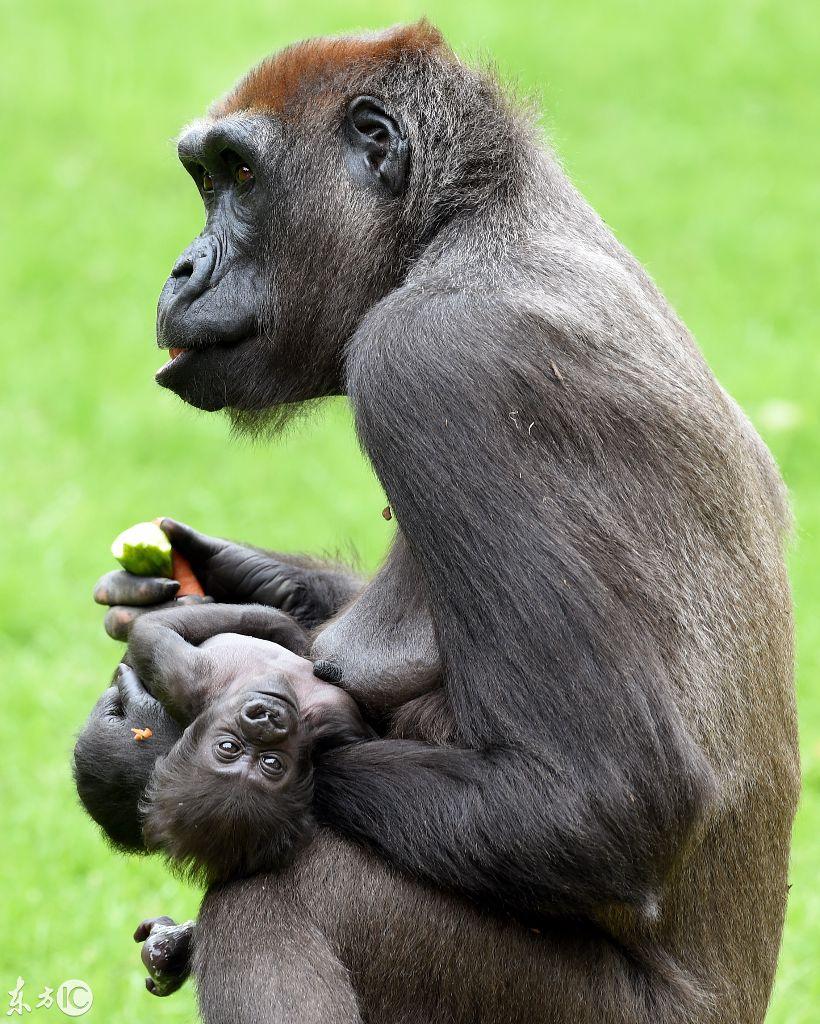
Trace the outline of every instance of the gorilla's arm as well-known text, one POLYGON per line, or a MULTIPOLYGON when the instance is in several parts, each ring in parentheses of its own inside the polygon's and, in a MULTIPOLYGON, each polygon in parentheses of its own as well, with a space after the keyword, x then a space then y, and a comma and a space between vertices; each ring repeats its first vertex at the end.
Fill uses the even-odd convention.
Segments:
MULTIPOLYGON (((358 431, 395 512, 416 571, 409 574, 407 558, 391 556, 382 575, 395 577, 386 594, 427 593, 443 668, 444 688, 462 750, 389 740, 328 753, 316 790, 322 820, 380 850, 393 864, 437 884, 516 907, 588 912, 604 903, 622 903, 652 912, 665 877, 704 813, 713 791, 711 768, 679 717, 662 649, 652 632, 651 616, 664 616, 668 583, 648 581, 642 562, 653 549, 648 536, 629 536, 630 473, 664 473, 668 452, 660 450, 658 464, 623 458, 615 488, 605 469, 620 452, 607 451, 606 394, 571 393, 549 367, 551 334, 537 332, 535 314, 518 335, 512 314, 468 297, 435 301, 430 290, 411 311, 388 307, 355 341, 349 383, 358 431)), ((370 635, 395 614, 395 608, 368 609, 370 635)), ((355 649, 344 682, 359 698, 355 649)), ((342 615, 355 621, 367 591, 342 615)), ((367 650, 360 657, 369 673, 367 650)))
POLYGON ((298 654, 303 653, 307 645, 307 635, 291 617, 280 610, 257 605, 200 604, 167 608, 141 616, 131 625, 128 637, 128 661, 146 687, 178 721, 187 724, 223 691, 228 678, 237 676, 254 664, 252 648, 249 648, 249 665, 244 664, 239 653, 232 649, 229 664, 212 649, 207 651, 197 646, 220 633, 232 633, 277 643, 298 654))

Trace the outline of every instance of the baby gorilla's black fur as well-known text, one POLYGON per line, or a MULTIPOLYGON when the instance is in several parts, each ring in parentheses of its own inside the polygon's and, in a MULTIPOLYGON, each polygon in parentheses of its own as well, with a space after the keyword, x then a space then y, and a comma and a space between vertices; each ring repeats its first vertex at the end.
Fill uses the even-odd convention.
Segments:
POLYGON ((182 728, 144 688, 129 691, 126 678, 117 671, 114 684, 105 691, 95 705, 76 743, 74 753, 74 777, 78 794, 85 809, 114 847, 124 852, 145 852, 141 817, 138 812, 138 806, 159 757, 169 752, 182 735, 182 728), (136 741, 132 729, 151 729, 152 736, 142 741, 136 741))
POLYGON ((270 609, 204 605, 156 612, 142 617, 132 629, 128 658, 143 675, 151 694, 129 664, 120 665, 116 683, 96 705, 75 749, 75 779, 85 807, 115 846, 128 850, 162 850, 177 867, 206 885, 271 869, 286 864, 313 834, 313 757, 326 748, 371 736, 350 696, 312 677, 312 663, 271 641, 278 636, 299 649, 303 635, 286 614, 270 609), (154 735, 137 742, 131 730, 148 725, 154 735), (207 635, 217 621, 224 631, 215 636, 207 635))
POLYGON ((158 760, 139 805, 146 848, 161 850, 194 881, 206 885, 268 871, 288 863, 313 835, 316 823, 313 812, 314 758, 325 748, 363 739, 361 724, 342 709, 323 708, 320 717, 308 713, 300 719, 292 748, 293 752, 287 781, 274 789, 246 778, 238 786, 236 777, 219 770, 209 756, 208 737, 223 728, 231 713, 230 701, 222 699, 200 713, 169 752, 158 760))
POLYGON ((284 864, 312 837, 315 822, 312 812, 313 790, 312 740, 307 730, 300 730, 297 752, 286 785, 271 789, 220 771, 208 757, 207 737, 223 720, 224 710, 221 700, 198 716, 167 755, 159 758, 140 804, 146 848, 161 850, 193 879, 206 885, 232 877, 247 876, 284 864))

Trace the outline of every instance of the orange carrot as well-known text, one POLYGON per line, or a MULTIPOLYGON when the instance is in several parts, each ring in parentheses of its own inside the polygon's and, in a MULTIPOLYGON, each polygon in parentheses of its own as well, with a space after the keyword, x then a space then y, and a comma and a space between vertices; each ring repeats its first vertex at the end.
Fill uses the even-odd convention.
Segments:
MULTIPOLYGON (((177 599, 184 596, 205 596, 204 590, 194 573, 189 562, 183 555, 172 549, 172 578, 177 580, 180 585, 176 595, 177 599)), ((161 526, 163 517, 157 517, 153 521, 157 526, 161 526)))
POLYGON ((176 597, 191 596, 191 595, 204 596, 204 590, 194 573, 188 560, 176 551, 172 549, 172 575, 180 584, 176 597))

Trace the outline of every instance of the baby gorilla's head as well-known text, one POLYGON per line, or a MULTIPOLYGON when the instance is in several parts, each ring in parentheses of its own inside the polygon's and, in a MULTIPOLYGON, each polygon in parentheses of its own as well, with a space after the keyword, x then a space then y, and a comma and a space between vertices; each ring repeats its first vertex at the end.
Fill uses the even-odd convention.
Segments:
POLYGON ((308 720, 303 720, 296 695, 283 674, 275 677, 248 681, 204 710, 187 728, 174 748, 157 762, 140 806, 147 848, 159 849, 196 879, 207 884, 282 866, 310 838, 314 825, 311 809, 313 793, 312 749, 316 738, 308 720))
POLYGON ((112 844, 123 852, 145 852, 139 804, 159 757, 172 749, 182 735, 182 729, 158 701, 149 694, 131 670, 124 666, 116 674, 115 681, 98 700, 76 742, 74 753, 74 776, 79 797, 86 810, 112 844))

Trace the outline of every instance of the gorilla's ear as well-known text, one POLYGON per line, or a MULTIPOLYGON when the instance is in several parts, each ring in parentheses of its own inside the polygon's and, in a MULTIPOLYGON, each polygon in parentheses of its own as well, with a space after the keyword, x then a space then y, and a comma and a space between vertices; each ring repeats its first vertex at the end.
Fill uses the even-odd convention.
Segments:
POLYGON ((378 180, 395 196, 401 195, 406 185, 409 162, 409 145, 405 135, 398 123, 384 108, 378 99, 368 96, 358 96, 349 103, 346 116, 347 158, 348 167, 358 180, 378 180))

